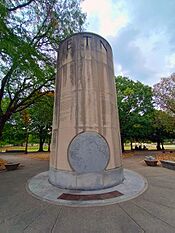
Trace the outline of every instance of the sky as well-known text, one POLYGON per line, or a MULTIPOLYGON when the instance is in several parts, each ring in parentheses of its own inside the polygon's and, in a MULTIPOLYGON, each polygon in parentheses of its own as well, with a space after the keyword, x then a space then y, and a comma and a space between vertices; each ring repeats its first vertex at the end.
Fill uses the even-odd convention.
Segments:
POLYGON ((105 38, 111 44, 113 51, 115 75, 121 75, 126 76, 134 80, 138 80, 147 85, 153 86, 154 84, 159 82, 161 77, 167 77, 175 71, 175 0, 84 0, 82 3, 82 10, 87 13, 87 24, 86 31, 97 33, 105 38))

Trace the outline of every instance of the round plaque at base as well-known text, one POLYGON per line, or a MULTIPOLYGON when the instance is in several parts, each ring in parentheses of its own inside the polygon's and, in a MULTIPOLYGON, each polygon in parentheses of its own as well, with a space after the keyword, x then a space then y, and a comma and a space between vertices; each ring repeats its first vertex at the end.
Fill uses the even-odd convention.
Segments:
POLYGON ((102 171, 106 168, 110 158, 110 152, 108 144, 104 137, 98 133, 96 132, 84 132, 75 136, 73 140, 71 142, 68 149, 68 160, 71 167, 73 171, 75 171, 78 173, 98 173, 102 171))

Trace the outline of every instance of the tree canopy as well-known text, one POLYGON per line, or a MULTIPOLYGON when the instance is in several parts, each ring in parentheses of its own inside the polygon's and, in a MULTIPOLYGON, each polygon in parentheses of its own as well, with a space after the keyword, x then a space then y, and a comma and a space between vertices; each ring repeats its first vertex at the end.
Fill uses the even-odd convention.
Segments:
POLYGON ((151 126, 151 132, 147 139, 149 139, 154 142, 157 142, 157 150, 159 150, 164 149, 163 144, 165 139, 170 139, 175 137, 175 118, 172 116, 167 112, 161 110, 157 110, 155 109, 152 116, 151 121, 152 119, 151 126), (162 149, 160 145, 160 143, 162 145, 162 149))
POLYGON ((55 75, 56 55, 55 51, 59 50, 59 44, 61 40, 73 33, 81 31, 86 17, 81 11, 79 0, 40 0, 42 1, 30 0, 26 1, 22 0, 0 0, 0 73, 0 138, 6 121, 10 118, 13 113, 21 111, 31 105, 38 98, 47 92, 49 92, 52 87, 55 75))
POLYGON ((174 116, 175 114, 175 73, 173 73, 170 77, 164 78, 162 78, 160 82, 154 85, 154 92, 155 100, 157 104, 161 109, 170 111, 174 116))
MULTIPOLYGON (((126 77, 118 76, 116 79, 116 83, 118 100, 119 114, 122 142, 141 142, 152 141, 157 143, 157 149, 163 149, 163 144, 166 139, 172 140, 171 139, 175 138, 175 118, 169 111, 159 110, 154 107, 152 88, 139 82, 135 82, 126 77)), ((34 104, 20 112, 15 113, 7 123, 4 128, 3 139, 2 143, 18 144, 22 144, 27 141, 27 135, 29 135, 29 143, 39 143, 40 145, 39 151, 43 151, 43 145, 46 141, 50 145, 53 103, 53 92, 50 92, 36 100, 34 104)), ((8 99, 4 99, 4 107, 8 103, 8 99)))
POLYGON ((133 141, 136 140, 143 140, 148 136, 150 129, 151 122, 150 117, 153 111, 152 88, 146 85, 145 85, 138 81, 136 82, 126 77, 119 76, 116 78, 117 98, 118 105, 119 111, 120 124, 122 144, 127 140, 133 141))
POLYGON ((30 133, 38 138, 39 138, 39 151, 43 151, 43 146, 47 139, 47 141, 50 146, 51 136, 52 125, 53 113, 54 93, 52 92, 51 92, 43 96, 32 105, 30 106, 29 110, 31 122, 30 123, 30 133))

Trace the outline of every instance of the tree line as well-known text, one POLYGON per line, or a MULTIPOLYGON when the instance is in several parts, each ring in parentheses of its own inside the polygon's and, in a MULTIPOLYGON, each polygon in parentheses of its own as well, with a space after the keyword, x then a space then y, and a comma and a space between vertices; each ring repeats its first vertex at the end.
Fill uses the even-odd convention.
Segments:
POLYGON ((118 102, 121 135, 122 147, 124 151, 124 142, 129 141, 131 144, 131 150, 132 148, 132 142, 145 142, 149 141, 157 143, 157 150, 165 149, 164 148, 163 144, 166 139, 168 140, 175 139, 175 74, 170 75, 172 76, 166 78, 162 78, 160 82, 154 85, 153 88, 138 81, 136 82, 126 77, 118 76, 116 79, 116 83, 118 102))
MULTIPOLYGON (((175 78, 175 73, 171 77, 165 78, 160 81, 160 83, 155 84, 153 88, 138 81, 134 81, 126 77, 118 76, 116 80, 117 99, 119 114, 122 147, 124 151, 124 142, 131 142, 131 149, 133 149, 132 142, 157 142, 157 150, 165 149, 163 145, 165 140, 171 140, 175 139, 175 122, 174 109, 173 105, 175 98, 174 94, 168 93, 170 90, 168 89, 167 80, 171 82, 175 78), (163 99, 161 94, 167 92, 163 99), (163 92, 163 87, 166 82, 165 89, 163 92)), ((6 123, 3 132, 3 136, 0 144, 22 144, 27 141, 31 143, 39 143, 39 151, 43 151, 43 147, 44 143, 48 143, 50 145, 51 138, 54 92, 48 92, 42 96, 27 108, 14 114, 6 123)))

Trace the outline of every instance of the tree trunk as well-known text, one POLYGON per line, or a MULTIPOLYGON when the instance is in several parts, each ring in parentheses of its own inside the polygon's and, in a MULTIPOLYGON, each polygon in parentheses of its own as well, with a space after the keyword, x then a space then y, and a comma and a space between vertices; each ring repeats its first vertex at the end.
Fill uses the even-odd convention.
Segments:
POLYGON ((125 151, 124 146, 124 141, 121 137, 121 141, 122 151, 123 153, 125 151))
POLYGON ((25 150, 25 154, 29 153, 28 152, 27 150, 28 148, 28 129, 26 127, 26 139, 25 150))
POLYGON ((45 138, 43 135, 43 131, 41 128, 39 136, 39 148, 38 152, 43 152, 44 151, 43 146, 44 146, 45 138))
POLYGON ((52 151, 50 149, 50 144, 51 144, 49 140, 48 147, 48 152, 52 151))
POLYGON ((133 150, 132 141, 130 143, 131 148, 131 152, 133 150))
POLYGON ((51 141, 51 137, 49 137, 48 140, 48 147, 47 151, 50 152, 50 147, 51 141))
POLYGON ((5 125, 5 121, 2 121, 4 120, 0 118, 0 140, 2 137, 2 133, 5 125))
POLYGON ((43 146, 45 141, 45 137, 43 128, 40 128, 39 135, 39 140, 40 140, 39 144, 39 148, 38 152, 43 152, 44 151, 43 146))
POLYGON ((161 150, 160 143, 160 141, 157 141, 157 147, 156 145, 157 149, 157 150, 161 150))
POLYGON ((162 146, 162 150, 166 150, 164 149, 163 140, 161 143, 162 146))
POLYGON ((3 132, 4 127, 6 122, 10 117, 12 115, 6 116, 7 115, 2 115, 0 118, 0 140, 2 138, 3 132))
POLYGON ((38 152, 43 152, 44 150, 43 149, 44 141, 41 137, 40 139, 39 148, 38 152))

